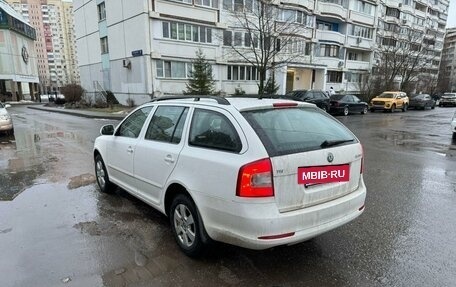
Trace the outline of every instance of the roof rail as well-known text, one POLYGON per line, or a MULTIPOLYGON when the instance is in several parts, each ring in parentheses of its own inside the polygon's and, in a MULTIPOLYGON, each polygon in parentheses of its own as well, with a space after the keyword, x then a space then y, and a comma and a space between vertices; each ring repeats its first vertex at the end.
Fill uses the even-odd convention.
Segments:
POLYGON ((194 99, 194 101, 200 101, 200 99, 211 99, 216 100, 218 104, 225 105, 230 105, 230 102, 223 97, 217 96, 193 96, 189 95, 187 96, 183 95, 181 96, 168 96, 158 97, 151 100, 151 102, 162 101, 166 100, 185 99, 194 99))

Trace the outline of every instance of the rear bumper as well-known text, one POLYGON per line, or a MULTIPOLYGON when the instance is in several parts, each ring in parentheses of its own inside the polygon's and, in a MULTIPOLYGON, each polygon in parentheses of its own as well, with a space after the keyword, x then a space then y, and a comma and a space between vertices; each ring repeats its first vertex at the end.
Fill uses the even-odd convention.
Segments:
POLYGON ((366 188, 362 179, 357 190, 349 194, 325 203, 294 211, 279 213, 275 202, 261 203, 218 202, 213 199, 200 201, 201 205, 199 208, 202 215, 206 230, 210 237, 215 240, 251 249, 261 250, 281 245, 288 245, 302 242, 350 222, 362 213, 366 195, 366 188), (259 239, 259 237, 277 235, 295 232, 292 236, 276 239, 259 239))
POLYGON ((338 114, 343 113, 345 107, 341 106, 339 107, 330 106, 330 108, 329 112, 331 113, 338 114))

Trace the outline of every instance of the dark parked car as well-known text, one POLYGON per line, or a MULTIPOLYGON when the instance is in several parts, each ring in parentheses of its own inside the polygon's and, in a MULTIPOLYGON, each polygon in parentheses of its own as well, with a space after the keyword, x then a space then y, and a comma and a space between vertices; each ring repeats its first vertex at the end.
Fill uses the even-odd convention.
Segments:
POLYGON ((347 115, 350 113, 354 113, 359 112, 362 114, 366 114, 368 110, 368 104, 362 101, 357 97, 353 95, 332 95, 330 99, 330 113, 347 115))
POLYGON ((442 95, 439 104, 439 106, 443 107, 448 106, 456 106, 456 93, 446 93, 442 95))
POLYGON ((427 107, 431 107, 429 108, 434 109, 436 105, 436 101, 428 94, 420 94, 418 95, 412 96, 409 103, 409 109, 412 108, 417 109, 421 109, 425 110, 427 107))
POLYGON ((292 99, 297 101, 301 101, 315 104, 317 106, 325 111, 329 111, 330 105, 330 101, 328 95, 322 91, 318 90, 295 90, 291 92, 290 92, 285 95, 285 98, 292 99))

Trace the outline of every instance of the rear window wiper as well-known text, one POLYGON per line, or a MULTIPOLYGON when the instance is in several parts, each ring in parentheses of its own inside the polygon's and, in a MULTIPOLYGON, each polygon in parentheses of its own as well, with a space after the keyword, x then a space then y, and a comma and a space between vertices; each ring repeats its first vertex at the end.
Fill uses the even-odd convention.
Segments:
POLYGON ((324 148, 338 145, 343 143, 350 142, 354 141, 354 139, 348 139, 346 140, 327 140, 323 141, 320 145, 321 148, 324 148))

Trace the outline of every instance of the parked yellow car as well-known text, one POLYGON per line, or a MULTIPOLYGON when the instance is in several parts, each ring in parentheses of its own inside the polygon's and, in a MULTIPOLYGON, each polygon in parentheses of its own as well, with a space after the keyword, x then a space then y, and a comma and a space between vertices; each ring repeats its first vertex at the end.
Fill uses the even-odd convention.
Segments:
POLYGON ((397 109, 401 109, 404 113, 407 109, 409 104, 409 99, 405 92, 395 91, 386 91, 371 100, 369 106, 370 111, 373 112, 377 110, 387 110, 393 113, 397 109))

